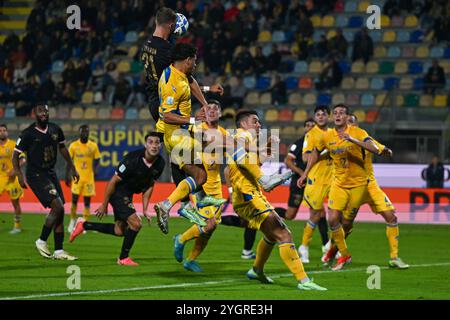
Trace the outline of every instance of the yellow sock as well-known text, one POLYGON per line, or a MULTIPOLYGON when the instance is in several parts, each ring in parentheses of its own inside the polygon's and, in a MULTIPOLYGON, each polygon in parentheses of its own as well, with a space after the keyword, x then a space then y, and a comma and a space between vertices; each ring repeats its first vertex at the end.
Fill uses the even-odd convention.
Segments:
POLYGON ((274 244, 273 243, 269 243, 266 239, 263 238, 259 241, 256 252, 256 258, 253 267, 261 272, 264 268, 264 266, 270 255, 274 246, 274 244))
POLYGON ((193 225, 183 233, 179 239, 180 243, 184 243, 192 239, 197 238, 200 236, 200 231, 198 226, 197 225, 193 225))
POLYGON ((308 220, 304 228, 303 236, 302 241, 302 245, 306 247, 309 247, 311 241, 313 236, 313 233, 315 229, 316 225, 309 220, 308 220))
POLYGON ((331 235, 342 256, 348 256, 349 254, 345 239, 345 233, 341 225, 337 230, 332 231, 331 235))
POLYGON ((294 275, 298 281, 307 278, 307 274, 305 273, 303 265, 294 244, 292 243, 284 243, 279 246, 280 256, 285 264, 294 275))
POLYGON ((196 259, 202 252, 206 246, 208 242, 209 238, 202 237, 198 237, 197 239, 196 237, 195 243, 193 247, 190 252, 188 259, 189 260, 191 261, 196 259))
POLYGON ((90 214, 90 208, 86 208, 86 206, 83 211, 83 218, 87 221, 88 221, 90 214))
POLYGON ((195 181, 192 177, 188 177, 180 182, 177 187, 171 194, 168 198, 168 199, 172 206, 176 204, 176 203, 184 198, 189 195, 189 193, 196 189, 197 185, 195 181))
POLYGON ((77 205, 76 204, 72 204, 70 214, 70 218, 72 219, 76 219, 77 217, 77 212, 76 214, 77 209, 77 205))
POLYGON ((14 229, 21 229, 21 221, 19 220, 20 221, 15 220, 14 223, 14 229))
POLYGON ((397 224, 393 225, 391 225, 387 224, 386 229, 386 234, 388 239, 390 252, 390 259, 394 259, 398 257, 398 244, 399 232, 399 228, 397 224))

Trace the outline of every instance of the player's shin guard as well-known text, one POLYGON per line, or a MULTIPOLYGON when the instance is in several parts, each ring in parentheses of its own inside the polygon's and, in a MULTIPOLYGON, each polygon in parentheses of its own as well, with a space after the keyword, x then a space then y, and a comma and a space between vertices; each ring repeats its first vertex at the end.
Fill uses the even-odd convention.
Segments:
POLYGON ((307 277, 303 265, 296 249, 294 243, 283 243, 279 245, 280 256, 284 263, 294 275, 299 282, 307 277))
POLYGON ((264 237, 259 241, 256 252, 256 257, 253 266, 253 268, 259 272, 261 272, 264 270, 264 266, 270 255, 274 246, 274 242, 271 242, 264 237))
POLYGON ((312 239, 313 233, 315 229, 316 225, 310 220, 308 220, 306 224, 305 224, 302 241, 302 246, 307 247, 309 247, 309 245, 312 239))
POLYGON ((183 180, 179 183, 177 187, 171 194, 168 198, 168 202, 169 201, 171 206, 172 206, 189 195, 189 193, 197 189, 198 184, 197 183, 194 178, 190 177, 187 177, 187 178, 183 180))
POLYGON ((200 236, 201 232, 198 225, 193 225, 183 233, 179 239, 179 241, 183 244, 192 239, 197 238, 200 236))
POLYGON ((332 238, 342 256, 348 256, 349 254, 345 239, 345 233, 342 227, 342 225, 338 224, 340 225, 336 228, 331 228, 332 234, 331 232, 332 238))
POLYGON ((388 239, 390 252, 390 259, 394 259, 398 257, 398 244, 399 232, 399 228, 397 223, 393 224, 387 224, 386 227, 386 234, 388 239))
POLYGON ((123 242, 120 256, 120 260, 127 258, 132 247, 134 243, 136 237, 138 233, 138 231, 134 231, 128 227, 125 231, 124 239, 123 242))
POLYGON ((202 253, 208 242, 210 237, 210 235, 208 236, 201 236, 197 238, 196 237, 195 243, 189 254, 188 259, 189 261, 193 261, 194 260, 202 253))

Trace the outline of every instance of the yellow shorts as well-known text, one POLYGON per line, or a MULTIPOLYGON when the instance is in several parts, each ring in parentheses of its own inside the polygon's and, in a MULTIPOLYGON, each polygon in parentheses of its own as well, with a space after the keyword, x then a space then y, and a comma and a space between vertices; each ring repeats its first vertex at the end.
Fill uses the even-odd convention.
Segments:
POLYGON ((352 213, 357 213, 358 209, 362 204, 367 194, 367 185, 360 186, 352 188, 343 188, 336 185, 332 184, 330 188, 328 206, 330 209, 337 210, 342 212, 347 209, 352 213))
POLYGON ((193 164, 198 162, 198 164, 202 164, 201 150, 202 152, 201 144, 192 137, 188 135, 180 135, 164 134, 164 144, 172 162, 176 164, 182 169, 185 164, 193 164))
POLYGON ((239 191, 232 192, 232 202, 234 211, 242 218, 248 221, 248 228, 259 230, 260 226, 268 216, 274 209, 271 204, 267 201, 266 197, 259 191, 256 191, 251 194, 246 194, 239 191))
POLYGON ((11 183, 9 177, 1 177, 0 180, 0 195, 6 192, 8 193, 11 200, 16 200, 23 196, 23 191, 18 181, 18 180, 17 176, 11 183))
MULTIPOLYGON (((204 221, 208 221, 210 219, 215 216, 216 218, 216 225, 220 224, 221 222, 221 215, 223 206, 218 207, 214 206, 210 206, 206 207, 200 208, 198 210, 199 214, 204 221)), ((220 199, 222 198, 222 194, 207 194, 215 198, 220 199)))
POLYGON ((93 180, 89 181, 83 181, 81 180, 77 183, 72 182, 71 190, 72 194, 88 197, 90 197, 95 196, 96 192, 95 191, 95 183, 93 180))
POLYGON ((306 203, 308 207, 314 210, 323 210, 324 206, 323 205, 325 198, 329 195, 330 189, 330 185, 328 184, 307 184, 304 191, 304 197, 303 201, 306 203))

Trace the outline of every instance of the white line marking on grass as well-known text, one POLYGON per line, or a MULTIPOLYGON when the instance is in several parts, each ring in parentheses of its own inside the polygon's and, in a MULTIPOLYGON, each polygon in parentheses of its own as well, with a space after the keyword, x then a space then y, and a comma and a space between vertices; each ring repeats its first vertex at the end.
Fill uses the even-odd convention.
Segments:
MULTIPOLYGON (((179 288, 203 286, 249 281, 241 279, 235 279, 212 281, 193 283, 186 283, 140 287, 116 289, 104 290, 82 291, 66 292, 43 294, 39 294, 23 296, 7 297, 0 297, 0 300, 36 299, 44 298, 59 297, 101 294, 106 294, 124 292, 147 291, 147 290, 164 289, 179 288)), ((410 265, 411 268, 436 267, 445 266, 450 266, 450 261, 445 263, 422 264, 416 265, 410 265)), ((353 269, 345 269, 337 272, 337 273, 342 272, 366 272, 367 268, 355 268, 353 269)), ((309 271, 308 274, 313 274, 336 273, 335 271, 327 270, 317 270, 315 271, 309 271)), ((270 275, 271 278, 279 278, 292 276, 291 272, 286 274, 270 275)), ((379 267, 383 270, 390 269, 389 267, 379 267)))

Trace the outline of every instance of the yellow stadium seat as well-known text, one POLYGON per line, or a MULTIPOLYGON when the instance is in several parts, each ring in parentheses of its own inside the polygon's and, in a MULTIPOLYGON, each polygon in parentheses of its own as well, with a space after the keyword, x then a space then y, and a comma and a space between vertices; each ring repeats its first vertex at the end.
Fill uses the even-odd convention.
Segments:
POLYGON ((203 60, 199 62, 195 70, 196 70, 196 72, 200 73, 204 73, 205 71, 205 65, 203 60))
POLYGON ((432 95, 426 94, 425 95, 421 95, 419 101, 419 106, 422 107, 431 107, 433 104, 433 99, 432 95))
POLYGON ((256 47, 257 46, 254 45, 250 46, 249 50, 250 54, 254 57, 256 54, 256 47))
POLYGON ((367 8, 370 4, 368 1, 361 1, 358 5, 358 11, 361 12, 366 12, 367 8))
POLYGON ((385 100, 387 95, 385 94, 387 93, 379 93, 381 94, 377 94, 375 98, 375 104, 377 107, 382 106, 385 100))
POLYGON ((351 72, 354 73, 363 73, 365 70, 365 66, 363 62, 359 61, 354 61, 356 62, 352 63, 351 72))
POLYGON ((259 99, 259 93, 255 91, 252 91, 246 95, 244 103, 247 104, 252 105, 259 104, 260 100, 259 99))
POLYGON ((342 82, 341 87, 344 89, 349 90, 354 88, 355 82, 353 78, 351 77, 345 77, 342 82))
POLYGON ((366 66, 366 72, 370 74, 378 73, 379 69, 379 65, 377 61, 369 61, 366 66))
MULTIPOLYGON (((72 125, 68 123, 63 123, 60 127, 64 133, 71 133, 73 129, 72 125)), ((75 131, 76 129, 76 124, 75 126, 75 131)))
POLYGON ((274 109, 271 109, 267 111, 265 115, 265 121, 269 122, 273 122, 278 120, 278 110, 274 109))
POLYGON ((26 20, 14 20, 10 21, 0 21, 0 30, 22 30, 26 29, 26 20))
POLYGON ((308 93, 304 95, 303 99, 303 103, 308 106, 314 105, 316 102, 316 94, 310 93, 308 93))
POLYGON ((281 134, 284 136, 293 136, 297 134, 297 131, 295 127, 291 126, 286 126, 281 129, 281 134))
POLYGON ((52 107, 50 107, 49 110, 49 117, 50 119, 54 119, 57 118, 57 112, 56 108, 52 107))
POLYGON ((359 90, 364 90, 368 89, 370 84, 369 83, 369 79, 366 77, 361 77, 357 79, 355 84, 355 88, 359 90))
POLYGON ((297 122, 302 122, 306 120, 307 118, 307 112, 305 110, 299 109, 300 110, 296 110, 294 114, 294 121, 297 122))
POLYGON ((336 35, 336 31, 333 29, 334 30, 329 30, 327 33, 327 38, 328 40, 332 38, 336 35))
POLYGON ((311 73, 320 73, 322 70, 322 63, 319 61, 312 61, 309 65, 308 71, 311 73))
POLYGON ((416 52, 416 57, 421 58, 428 58, 429 56, 429 50, 428 46, 424 45, 417 47, 416 52))
MULTIPOLYGON (((302 122, 302 125, 297 128, 297 132, 296 133, 297 137, 300 137, 304 135, 305 134, 305 130, 302 122)), ((305 120, 306 122, 306 119, 305 120)))
POLYGON ((317 15, 313 15, 310 19, 314 27, 320 27, 321 21, 321 17, 317 15))
POLYGON ((138 114, 139 119, 150 119, 151 116, 149 111, 148 108, 144 107, 139 110, 139 116, 138 114))
POLYGON ((411 90, 413 86, 413 82, 412 78, 408 77, 402 77, 399 84, 399 88, 402 90, 411 90))
POLYGON ((130 58, 134 58, 134 57, 139 49, 136 45, 133 45, 133 47, 132 45, 128 51, 128 57, 130 58))
POLYGON ((447 104, 447 96, 445 95, 436 95, 434 98, 433 105, 436 107, 445 107, 447 104))
POLYGON ((450 61, 446 60, 441 60, 440 62, 440 66, 443 68, 445 73, 448 74, 450 73, 450 61))
POLYGON ((408 64, 404 61, 400 61, 395 63, 394 73, 399 74, 403 74, 407 73, 408 69, 408 64))
POLYGON ((290 50, 291 54, 296 55, 300 52, 300 49, 298 43, 293 43, 290 48, 290 50))
POLYGON ((147 124, 142 127, 143 132, 150 132, 154 130, 154 126, 151 124, 147 124))
POLYGON ((377 58, 384 58, 386 55, 387 51, 385 47, 383 46, 376 46, 374 50, 374 57, 377 58))
POLYGON ((409 27, 412 28, 417 27, 418 23, 418 20, 416 16, 412 15, 406 17, 404 24, 405 27, 409 27))
POLYGON ((223 110, 222 115, 224 117, 232 117, 234 118, 236 114, 236 111, 232 108, 227 108, 223 110))
POLYGON ((323 17, 321 21, 321 26, 324 27, 333 27, 335 23, 335 21, 334 17, 330 15, 327 15, 323 17))
POLYGON ((357 118, 359 122, 365 122, 365 120, 366 114, 364 110, 360 109, 358 111, 357 109, 354 113, 357 118))
POLYGON ((81 103, 84 104, 92 104, 94 100, 94 95, 92 91, 87 91, 83 93, 81 103))
POLYGON ((260 32, 258 36, 258 42, 267 42, 271 41, 272 36, 270 32, 271 31, 264 30, 260 32))
POLYGON ((272 99, 271 94, 270 92, 266 92, 262 94, 261 95, 259 99, 259 103, 263 105, 270 105, 272 103, 272 99))
POLYGON ((389 27, 390 25, 390 20, 389 16, 383 15, 381 17, 381 27, 384 28, 389 27))
POLYGON ((29 127, 30 124, 28 123, 21 123, 19 126, 19 131, 22 131, 29 127))
POLYGON ((345 95, 341 93, 335 93, 337 94, 333 94, 332 99, 332 105, 335 105, 341 103, 345 103, 345 95))
POLYGON ((14 123, 8 123, 8 131, 10 132, 14 132, 19 131, 19 127, 18 124, 14 123))
POLYGON ((98 119, 106 120, 110 120, 111 114, 111 108, 105 107, 98 109, 98 113, 97 115, 98 119))
POLYGON ((71 110, 70 117, 72 119, 82 119, 84 115, 84 110, 80 107, 76 107, 71 110))
POLYGON ((124 61, 119 62, 118 66, 117 67, 118 72, 122 73, 126 73, 129 72, 131 67, 129 61, 124 60, 124 61))
POLYGON ((396 35, 395 31, 386 31, 385 33, 384 31, 383 38, 383 42, 394 42, 396 39, 396 35))
POLYGON ((84 118, 87 119, 96 119, 97 115, 97 109, 92 107, 90 107, 86 109, 84 114, 84 118))
POLYGON ((398 96, 397 94, 395 98, 396 100, 396 105, 399 107, 404 105, 404 96, 400 94, 398 94, 398 96))
POLYGON ((295 92, 295 93, 290 94, 288 98, 288 104, 293 105, 301 105, 302 101, 302 97, 300 93, 295 92))

